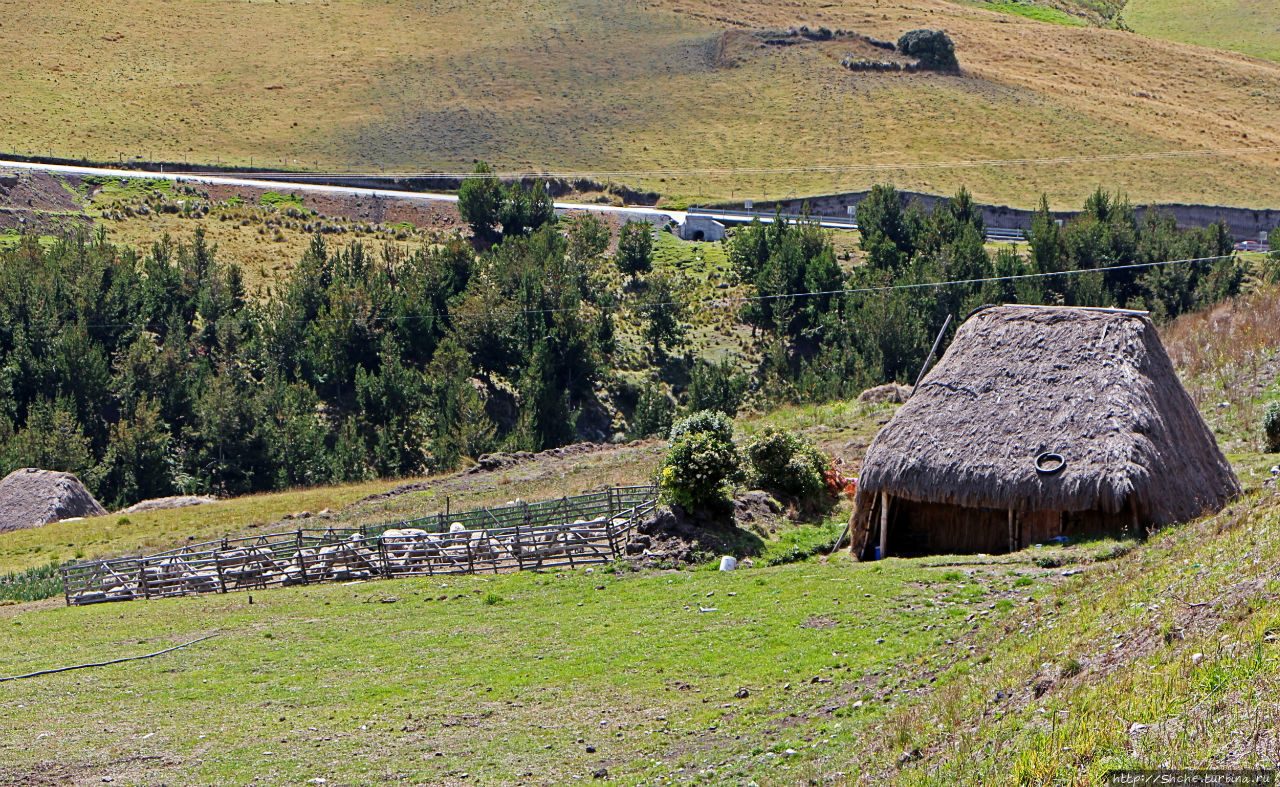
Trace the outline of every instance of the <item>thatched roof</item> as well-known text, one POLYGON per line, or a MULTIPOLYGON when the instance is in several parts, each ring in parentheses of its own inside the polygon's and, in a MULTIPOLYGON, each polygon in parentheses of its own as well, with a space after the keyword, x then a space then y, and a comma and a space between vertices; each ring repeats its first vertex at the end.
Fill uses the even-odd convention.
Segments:
POLYGON ((963 324, 943 357, 869 447, 859 479, 855 516, 869 517, 872 499, 880 490, 909 500, 1001 509, 1120 512, 1132 496, 1144 524, 1165 525, 1217 510, 1241 489, 1213 436, 1180 383, 1151 321, 1143 313, 1088 309, 1005 306, 982 309, 963 324), (1042 452, 1057 452, 1067 461, 1064 470, 1053 475, 1039 475, 1033 462, 1042 452))
POLYGON ((74 474, 30 468, 25 468, 14 471, 0 480, 0 532, 35 527, 68 518, 98 516, 108 513, 74 474))

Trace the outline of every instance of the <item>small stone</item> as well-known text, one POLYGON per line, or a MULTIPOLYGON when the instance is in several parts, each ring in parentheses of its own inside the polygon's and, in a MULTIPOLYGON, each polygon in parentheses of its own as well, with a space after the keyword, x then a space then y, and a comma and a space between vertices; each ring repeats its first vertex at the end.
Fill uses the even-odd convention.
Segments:
POLYGON ((600 779, 606 779, 608 776, 608 769, 603 767, 596 770, 592 773, 593 778, 600 779))
POLYGON ((585 748, 585 752, 590 754, 596 752, 596 748, 593 746, 586 746, 585 748))
POLYGON ((799 752, 792 748, 787 748, 783 753, 784 755, 789 756, 795 755, 799 752))
POLYGON ((1203 653, 1196 652, 1192 655, 1191 659, 1193 666, 1197 666, 1203 661, 1204 657, 1203 653))
POLYGON ((741 699, 746 698, 750 696, 750 691, 746 687, 742 687, 735 693, 735 697, 741 699))

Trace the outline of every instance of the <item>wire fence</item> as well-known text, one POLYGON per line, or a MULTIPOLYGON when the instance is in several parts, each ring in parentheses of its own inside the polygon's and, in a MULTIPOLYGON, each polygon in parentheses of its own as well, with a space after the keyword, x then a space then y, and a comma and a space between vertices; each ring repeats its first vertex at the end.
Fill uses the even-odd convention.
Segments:
POLYGON ((535 503, 520 502, 459 512, 442 512, 432 516, 371 527, 308 529, 201 543, 149 555, 84 562, 60 568, 67 606, 344 581, 586 566, 609 562, 622 556, 637 524, 658 505, 655 486, 632 486, 535 503))

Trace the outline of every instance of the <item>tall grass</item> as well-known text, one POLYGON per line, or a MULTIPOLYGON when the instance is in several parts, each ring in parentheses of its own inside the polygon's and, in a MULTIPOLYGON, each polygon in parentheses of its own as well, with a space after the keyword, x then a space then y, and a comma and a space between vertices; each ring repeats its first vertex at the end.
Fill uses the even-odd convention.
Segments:
POLYGON ((55 561, 48 564, 0 576, 0 601, 34 601, 58 595, 64 592, 59 572, 60 564, 55 561))
POLYGON ((1271 384, 1280 343, 1280 288, 1262 287, 1207 310, 1183 315, 1162 329, 1162 338, 1173 362, 1181 374, 1185 386, 1199 408, 1207 409, 1226 401, 1235 419, 1237 429, 1251 436, 1256 432, 1264 402, 1260 398, 1271 384))

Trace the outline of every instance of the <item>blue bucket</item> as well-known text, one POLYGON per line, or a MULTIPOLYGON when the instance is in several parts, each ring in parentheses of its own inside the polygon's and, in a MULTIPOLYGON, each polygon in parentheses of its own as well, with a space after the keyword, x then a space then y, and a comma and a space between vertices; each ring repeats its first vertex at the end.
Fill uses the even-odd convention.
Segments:
POLYGON ((878 560, 882 559, 881 547, 877 544, 874 548, 874 559, 878 560))

